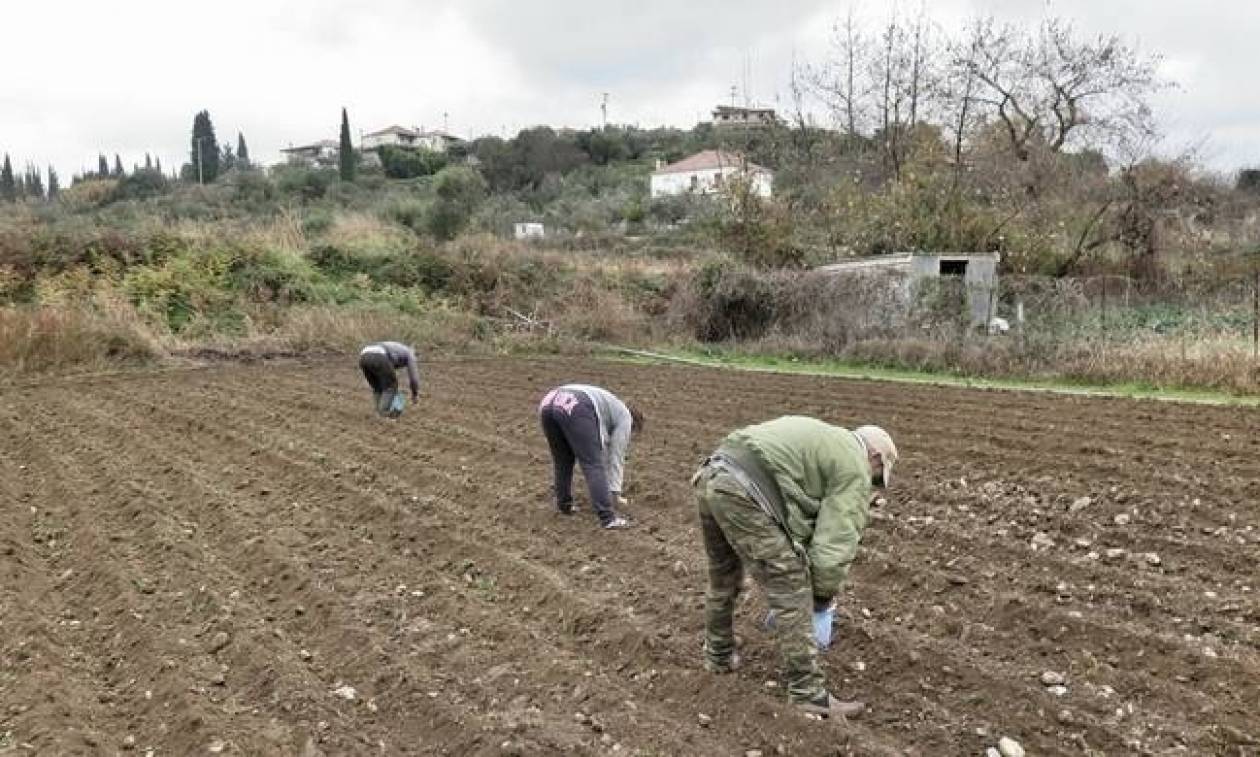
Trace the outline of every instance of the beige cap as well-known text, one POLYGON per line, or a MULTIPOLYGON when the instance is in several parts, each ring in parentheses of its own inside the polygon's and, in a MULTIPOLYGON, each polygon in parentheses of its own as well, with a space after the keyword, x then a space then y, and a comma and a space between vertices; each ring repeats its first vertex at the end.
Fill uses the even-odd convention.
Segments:
POLYGON ((861 439, 868 449, 880 453, 883 464, 883 487, 886 488, 890 485, 892 469, 898 457, 898 451, 890 435, 881 427, 873 425, 865 425, 854 429, 854 433, 861 439))

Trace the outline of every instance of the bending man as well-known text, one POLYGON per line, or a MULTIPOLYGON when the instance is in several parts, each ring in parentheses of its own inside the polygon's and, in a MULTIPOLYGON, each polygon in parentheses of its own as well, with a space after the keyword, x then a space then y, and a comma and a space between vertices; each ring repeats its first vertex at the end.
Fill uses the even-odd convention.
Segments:
POLYGON ((375 409, 380 415, 395 418, 402 413, 402 399, 398 395, 397 368, 406 367, 413 403, 418 399, 419 383, 417 360, 415 353, 410 347, 395 341, 382 341, 365 346, 360 352, 359 365, 373 392, 375 409))
POLYGON ((746 565, 763 589, 775 618, 778 646, 786 668, 789 699, 810 714, 854 716, 863 712, 863 703, 839 701, 828 692, 818 664, 813 614, 827 615, 856 555, 861 536, 867 522, 873 485, 887 487, 898 452, 890 436, 878 426, 864 426, 851 431, 807 417, 788 416, 732 432, 693 477, 709 571, 709 587, 706 600, 705 667, 712 672, 726 673, 738 666, 733 629, 733 616, 746 565))
POLYGON ((625 460, 632 433, 636 434, 643 428, 643 417, 636 409, 629 407, 609 391, 595 386, 572 384, 552 389, 539 404, 540 422, 548 443, 553 463, 555 501, 560 513, 573 513, 572 480, 575 460, 581 466, 593 506, 603 528, 616 529, 629 527, 629 522, 614 511, 614 504, 623 505, 627 502, 621 497, 625 460))

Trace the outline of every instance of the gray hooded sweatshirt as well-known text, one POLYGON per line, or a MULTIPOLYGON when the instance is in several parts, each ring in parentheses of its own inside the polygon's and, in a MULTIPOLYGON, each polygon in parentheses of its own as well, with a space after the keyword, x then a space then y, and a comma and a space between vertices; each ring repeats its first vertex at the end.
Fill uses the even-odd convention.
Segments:
POLYGON ((618 494, 622 491, 624 467, 631 436, 632 418, 628 408, 620 399, 606 389, 590 385, 570 384, 561 388, 573 391, 580 391, 591 399, 599 421, 601 442, 604 454, 606 472, 610 491, 618 494))

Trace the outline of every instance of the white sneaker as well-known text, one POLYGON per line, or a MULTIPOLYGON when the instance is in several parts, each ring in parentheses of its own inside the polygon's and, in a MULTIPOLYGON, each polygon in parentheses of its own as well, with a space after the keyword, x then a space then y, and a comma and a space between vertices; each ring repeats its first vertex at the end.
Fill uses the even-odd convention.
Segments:
POLYGON ((612 520, 604 524, 601 528, 608 529, 625 529, 630 527, 630 522, 625 518, 621 516, 615 516, 612 520))

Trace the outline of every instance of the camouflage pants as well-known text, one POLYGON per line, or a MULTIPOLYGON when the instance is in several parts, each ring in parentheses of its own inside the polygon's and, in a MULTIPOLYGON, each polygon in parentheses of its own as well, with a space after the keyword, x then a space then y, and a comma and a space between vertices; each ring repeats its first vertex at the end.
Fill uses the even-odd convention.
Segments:
POLYGON ((825 683, 817 662, 817 650, 812 622, 812 589, 802 560, 794 551, 786 535, 731 475, 717 468, 701 468, 695 483, 700 521, 709 568, 709 586, 706 598, 706 637, 705 652, 711 664, 720 667, 727 664, 735 648, 733 617, 746 566, 765 592, 770 608, 776 612, 777 642, 787 674, 789 697, 793 700, 813 699, 825 693, 825 683))

